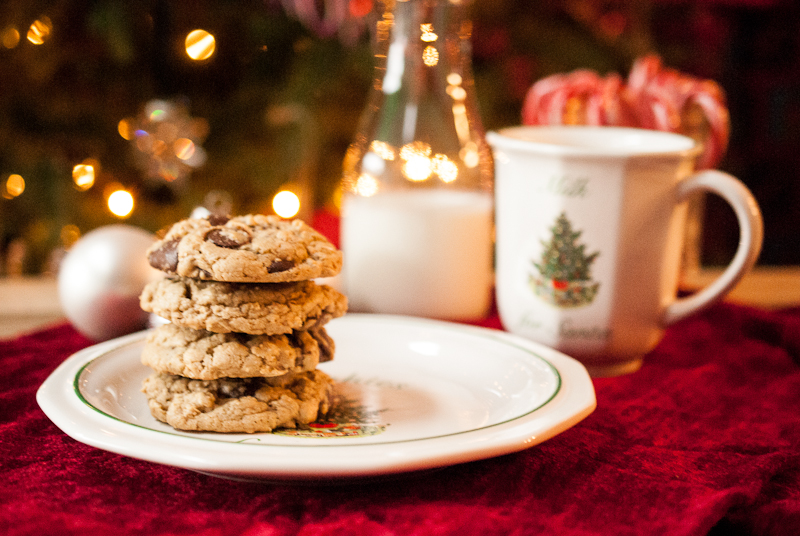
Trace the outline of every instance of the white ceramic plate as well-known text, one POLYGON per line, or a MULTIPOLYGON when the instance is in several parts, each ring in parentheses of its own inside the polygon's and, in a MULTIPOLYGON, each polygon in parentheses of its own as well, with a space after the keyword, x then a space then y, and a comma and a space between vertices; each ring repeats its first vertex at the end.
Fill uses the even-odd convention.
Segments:
POLYGON ((229 478, 268 480, 313 480, 380 476, 441 467, 510 453, 531 447, 573 426, 592 412, 596 403, 592 382, 582 364, 552 349, 500 331, 436 321, 397 316, 349 314, 328 324, 327 329, 336 344, 336 359, 319 367, 337 380, 337 402, 330 421, 298 431, 262 434, 230 434, 181 432, 152 418, 140 388, 142 380, 152 372, 138 361, 147 332, 137 333, 87 348, 69 357, 39 388, 36 399, 47 416, 68 435, 85 444, 127 456, 229 478))

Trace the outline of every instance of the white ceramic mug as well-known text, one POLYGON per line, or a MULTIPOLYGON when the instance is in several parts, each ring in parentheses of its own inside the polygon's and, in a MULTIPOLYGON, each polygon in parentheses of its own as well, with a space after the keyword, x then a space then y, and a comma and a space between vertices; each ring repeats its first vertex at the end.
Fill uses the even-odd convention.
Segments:
POLYGON ((660 341, 665 327, 721 299, 756 262, 762 245, 763 225, 760 210, 750 191, 737 178, 715 170, 694 172, 694 161, 700 149, 691 138, 671 133, 631 128, 579 126, 524 126, 505 129, 486 135, 495 157, 496 286, 499 315, 506 330, 556 348, 582 361, 593 376, 617 375, 638 370, 644 356, 660 341), (719 195, 734 209, 740 229, 740 243, 732 262, 715 282, 691 296, 678 298, 677 292, 687 197, 701 190, 719 195))

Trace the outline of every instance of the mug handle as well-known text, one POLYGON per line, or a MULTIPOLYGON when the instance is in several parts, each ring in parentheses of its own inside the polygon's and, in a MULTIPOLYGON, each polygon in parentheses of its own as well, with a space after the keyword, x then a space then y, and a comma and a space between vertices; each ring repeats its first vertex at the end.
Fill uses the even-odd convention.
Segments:
POLYGON ((719 277, 705 288, 690 296, 677 299, 665 308, 662 318, 662 324, 666 326, 707 307, 719 300, 733 288, 754 265, 760 253, 763 240, 763 220, 758 204, 750 191, 741 181, 726 173, 716 170, 705 170, 696 173, 679 184, 677 190, 678 202, 685 200, 692 192, 705 191, 719 195, 732 207, 738 220, 739 232, 739 245, 731 262, 719 277))

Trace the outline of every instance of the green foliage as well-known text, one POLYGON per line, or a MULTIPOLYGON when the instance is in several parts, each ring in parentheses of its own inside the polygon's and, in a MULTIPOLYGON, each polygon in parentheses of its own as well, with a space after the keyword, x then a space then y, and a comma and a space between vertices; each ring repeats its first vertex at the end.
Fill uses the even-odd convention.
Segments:
POLYGON ((368 36, 348 46, 334 38, 320 39, 274 4, 260 1, 136 2, 109 0, 58 3, 41 14, 23 0, 0 3, 0 31, 15 26, 23 37, 14 48, 0 48, 0 190, 11 173, 24 176, 26 190, 16 198, 0 198, 0 275, 5 274, 8 243, 24 241, 27 251, 23 272, 38 273, 47 270, 49 253, 61 245, 61 228, 75 224, 83 234, 95 228, 121 221, 106 210, 105 199, 110 185, 121 185, 134 193, 137 208, 125 222, 154 232, 187 215, 213 190, 227 191, 233 199, 233 213, 269 211, 270 197, 287 182, 310 181, 317 206, 329 200, 340 177, 342 158, 360 117, 373 74, 368 36), (168 183, 147 178, 135 164, 135 147, 116 132, 119 120, 139 114, 144 104, 153 99, 181 99, 187 101, 190 115, 207 120, 210 132, 203 145, 209 159, 183 183, 168 183), (216 37, 216 52, 208 61, 192 62, 182 46, 185 35, 196 27, 206 29, 216 37), (89 157, 101 163, 94 187, 81 193, 72 184, 72 167, 89 157), (52 21, 52 35, 37 47, 24 39, 28 24, 44 14, 52 21))
POLYGON ((591 280, 591 265, 600 253, 596 252, 587 255, 585 250, 586 246, 577 242, 583 232, 573 230, 572 225, 564 211, 557 218, 554 224, 550 229, 552 236, 550 240, 541 242, 544 248, 540 262, 533 263, 542 276, 557 281, 586 281, 591 280))

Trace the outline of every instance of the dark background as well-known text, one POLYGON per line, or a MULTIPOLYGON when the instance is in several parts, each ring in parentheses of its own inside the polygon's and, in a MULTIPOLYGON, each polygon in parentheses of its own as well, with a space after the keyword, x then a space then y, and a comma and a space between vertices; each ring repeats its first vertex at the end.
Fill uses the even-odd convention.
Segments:
MULTIPOLYGON (((314 187, 310 197, 315 207, 334 209, 343 156, 354 134, 372 79, 367 10, 372 0, 344 0, 352 15, 328 32, 300 18, 289 0, 191 0, 176 2, 153 0, 5 0, 0 6, 0 32, 16 27, 23 36, 15 46, 0 45, 0 182, 15 172, 26 178, 22 195, 0 197, 0 274, 39 273, 54 269, 54 260, 75 238, 64 226, 83 232, 120 221, 104 207, 109 186, 119 184, 134 193, 137 208, 125 222, 154 231, 187 215, 213 192, 231 200, 233 213, 270 212, 269 201, 278 188, 301 178, 314 187), (191 116, 206 119, 210 131, 203 144, 209 160, 184 181, 168 182, 146 176, 136 162, 136 149, 116 132, 120 119, 139 115, 145 103, 156 97, 184 103, 191 116), (182 40, 194 28, 203 28, 216 36, 216 55, 202 63, 187 59, 182 40), (102 164, 94 187, 82 193, 72 186, 72 167, 88 157, 102 164), (34 46, 24 38, 29 25, 46 16, 53 29, 44 44, 34 46), (22 268, 9 266, 10 244, 24 244, 22 268)), ((519 123, 523 95, 534 81, 549 74, 583 68, 626 76, 635 57, 650 52, 658 53, 666 66, 718 82, 726 92, 732 124, 732 140, 720 168, 740 177, 754 193, 764 212, 766 234, 761 265, 800 264, 800 119, 799 10, 795 2, 744 0, 693 2, 674 1, 528 0, 475 0, 470 7, 473 23, 473 66, 481 115, 487 130, 519 123)), ((731 210, 711 197, 706 206, 703 259, 708 266, 728 263, 739 235, 731 210)))

